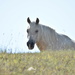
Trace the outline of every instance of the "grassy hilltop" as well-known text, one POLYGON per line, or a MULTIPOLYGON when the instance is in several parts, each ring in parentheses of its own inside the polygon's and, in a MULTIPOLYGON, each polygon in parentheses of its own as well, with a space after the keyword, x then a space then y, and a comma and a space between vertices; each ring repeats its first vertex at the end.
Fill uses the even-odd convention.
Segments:
POLYGON ((0 53, 0 75, 75 75, 75 51, 69 50, 70 51, 66 51, 60 50, 62 51, 44 51, 40 53, 27 53, 19 54, 21 53, 17 54, 14 54, 0 53))

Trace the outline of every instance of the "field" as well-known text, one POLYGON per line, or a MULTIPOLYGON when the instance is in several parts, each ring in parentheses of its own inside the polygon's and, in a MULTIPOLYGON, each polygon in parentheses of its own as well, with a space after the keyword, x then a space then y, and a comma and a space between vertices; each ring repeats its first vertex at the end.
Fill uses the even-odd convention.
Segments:
POLYGON ((75 51, 71 50, 63 50, 59 51, 44 51, 40 53, 27 53, 19 54, 21 53, 16 54, 0 53, 0 75, 75 75, 75 51))

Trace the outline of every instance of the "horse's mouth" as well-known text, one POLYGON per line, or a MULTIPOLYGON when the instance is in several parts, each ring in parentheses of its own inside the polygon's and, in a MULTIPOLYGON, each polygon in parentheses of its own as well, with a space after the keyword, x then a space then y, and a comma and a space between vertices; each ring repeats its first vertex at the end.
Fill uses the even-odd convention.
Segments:
POLYGON ((28 47, 31 51, 34 47, 35 43, 31 42, 28 41, 27 44, 28 47))
POLYGON ((34 44, 33 46, 31 45, 28 46, 28 47, 31 51, 34 47, 34 44))

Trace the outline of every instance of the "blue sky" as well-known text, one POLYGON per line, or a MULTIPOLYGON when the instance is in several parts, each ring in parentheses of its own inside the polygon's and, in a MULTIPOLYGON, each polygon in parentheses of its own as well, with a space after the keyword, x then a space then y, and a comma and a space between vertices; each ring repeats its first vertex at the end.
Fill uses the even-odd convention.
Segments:
MULTIPOLYGON (((59 33, 61 34, 65 34, 69 36, 71 39, 75 40, 75 0, 0 0, 0 48, 4 49, 5 48, 10 52, 9 48, 10 50, 11 48, 13 53, 16 52, 30 52, 27 47, 26 45, 27 39, 28 41, 27 36, 26 29, 28 28, 28 24, 26 20, 28 16, 33 21, 35 21, 37 17, 40 19, 40 23, 50 27, 54 29, 59 33)), ((36 52, 39 51, 37 47, 36 46, 32 52, 36 52)))

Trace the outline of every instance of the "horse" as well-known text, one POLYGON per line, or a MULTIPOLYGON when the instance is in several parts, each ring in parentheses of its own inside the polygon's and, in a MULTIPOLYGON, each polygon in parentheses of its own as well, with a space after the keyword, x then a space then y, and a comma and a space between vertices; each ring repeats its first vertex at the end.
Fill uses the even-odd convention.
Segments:
POLYGON ((29 39, 27 43, 28 48, 31 50, 34 48, 35 44, 36 44, 40 51, 47 50, 67 50, 68 49, 75 50, 75 42, 66 35, 60 34, 58 33, 53 29, 47 26, 40 24, 39 21, 40 21, 39 18, 36 18, 36 21, 31 22, 30 18, 28 16, 27 21, 30 26, 31 27, 27 29, 27 31, 29 39))

